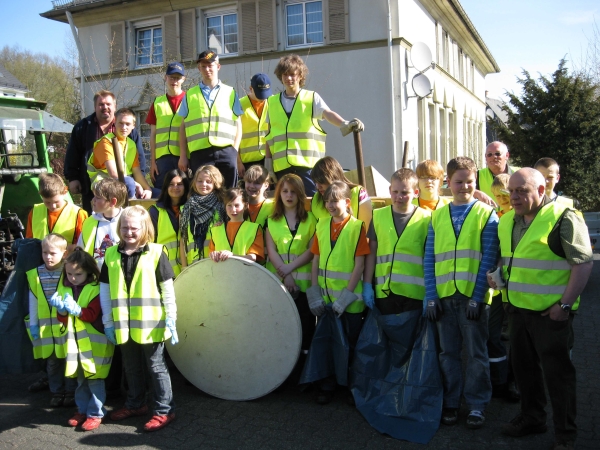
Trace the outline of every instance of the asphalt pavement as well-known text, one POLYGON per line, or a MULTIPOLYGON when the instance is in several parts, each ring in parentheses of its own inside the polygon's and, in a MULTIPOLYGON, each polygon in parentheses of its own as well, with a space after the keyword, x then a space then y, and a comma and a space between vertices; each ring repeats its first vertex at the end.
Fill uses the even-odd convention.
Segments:
MULTIPOLYGON (((160 431, 149 433, 143 431, 143 425, 150 417, 134 417, 121 422, 105 421, 97 430, 85 432, 67 426, 66 422, 75 412, 74 408, 49 408, 50 392, 29 393, 26 387, 38 378, 38 374, 0 376, 0 449, 87 449, 120 447, 130 449, 279 449, 462 449, 550 449, 553 442, 553 431, 550 413, 548 433, 520 438, 504 437, 500 427, 518 413, 518 405, 494 398, 486 410, 486 424, 479 430, 466 429, 465 422, 467 411, 462 409, 458 425, 451 427, 442 425, 428 446, 393 439, 374 431, 354 407, 349 406, 345 395, 338 394, 330 405, 320 406, 315 403, 313 393, 300 391, 293 387, 282 388, 258 400, 243 402, 226 401, 214 398, 187 384, 177 371, 171 373, 177 406, 176 420, 160 431)), ((574 322, 575 342, 573 357, 577 371, 577 392, 579 436, 576 449, 600 449, 600 335, 600 261, 596 261, 592 275, 583 295, 580 311, 574 322)), ((109 410, 121 407, 123 399, 111 399, 106 405, 109 410)))

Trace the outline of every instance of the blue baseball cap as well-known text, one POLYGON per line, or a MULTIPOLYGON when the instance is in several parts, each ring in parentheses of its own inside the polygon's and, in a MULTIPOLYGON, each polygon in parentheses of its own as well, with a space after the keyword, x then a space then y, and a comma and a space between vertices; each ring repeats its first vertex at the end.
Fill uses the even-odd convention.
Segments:
POLYGON ((185 72, 184 68, 182 64, 178 62, 171 62, 173 63, 168 64, 166 71, 166 75, 179 74, 183 76, 185 76, 185 72))
POLYGON ((271 83, 269 77, 263 73, 259 73, 254 75, 251 79, 251 86, 257 98, 261 100, 265 100, 272 95, 272 92, 270 84, 271 83))

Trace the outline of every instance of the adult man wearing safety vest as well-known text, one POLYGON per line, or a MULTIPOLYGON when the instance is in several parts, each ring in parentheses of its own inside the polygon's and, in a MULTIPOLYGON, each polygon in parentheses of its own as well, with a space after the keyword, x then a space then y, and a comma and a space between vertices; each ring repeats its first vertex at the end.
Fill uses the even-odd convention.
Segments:
POLYGON ((243 177, 243 165, 239 156, 238 151, 242 135, 242 125, 240 117, 243 113, 236 91, 219 80, 218 73, 221 67, 217 53, 209 49, 199 54, 197 61, 198 67, 203 80, 196 86, 187 91, 177 112, 183 118, 179 132, 180 148, 179 169, 185 172, 190 168, 194 172, 203 165, 214 165, 219 169, 225 180, 225 188, 230 188, 237 185, 238 173, 243 177))
POLYGON ((145 122, 150 125, 151 132, 150 137, 150 153, 151 157, 150 168, 150 175, 154 184, 155 188, 162 189, 165 174, 171 170, 178 168, 180 153, 179 132, 183 118, 177 112, 185 95, 182 85, 185 80, 185 72, 182 62, 172 62, 167 67, 165 77, 166 94, 156 98, 150 108, 145 122))
POLYGON ((274 181, 288 173, 294 173, 302 179, 307 196, 315 195, 316 187, 310 176, 311 170, 317 161, 325 156, 325 141, 326 133, 317 122, 324 119, 339 128, 344 137, 354 130, 363 131, 365 125, 359 120, 346 121, 338 114, 330 109, 320 96, 316 92, 303 89, 308 73, 308 68, 299 56, 292 54, 281 58, 274 73, 285 87, 285 91, 268 98, 269 108, 268 112, 269 132, 267 139, 267 150, 264 164, 274 181))
MULTIPOLYGON (((502 270, 508 307, 511 352, 515 378, 521 392, 521 413, 502 429, 505 434, 516 437, 534 433, 543 433, 547 430, 544 406, 546 402, 544 382, 548 389, 552 406, 555 435, 555 449, 572 449, 577 435, 576 417, 576 373, 570 355, 573 343, 572 314, 579 307, 579 299, 592 270, 593 256, 585 223, 573 210, 558 202, 552 202, 545 194, 545 179, 541 173, 531 168, 523 168, 513 174, 509 181, 510 200, 514 209, 501 218, 498 231, 500 242, 502 270)), ((496 287, 496 283, 490 282, 491 287, 496 287)))
POLYGON ((265 139, 268 132, 268 124, 266 120, 268 105, 267 99, 272 95, 271 84, 269 77, 265 74, 261 73, 257 73, 252 77, 248 95, 240 99, 240 103, 243 110, 243 115, 241 116, 242 130, 242 137, 239 150, 240 158, 246 170, 254 164, 264 165, 264 161, 266 150, 266 143, 265 139))
POLYGON ((492 182, 496 176, 502 173, 507 173, 511 175, 519 168, 508 166, 508 160, 510 155, 507 146, 503 143, 498 141, 494 141, 487 146, 485 152, 486 163, 487 167, 478 170, 477 175, 477 190, 474 195, 479 200, 491 205, 496 199, 491 189, 492 182))

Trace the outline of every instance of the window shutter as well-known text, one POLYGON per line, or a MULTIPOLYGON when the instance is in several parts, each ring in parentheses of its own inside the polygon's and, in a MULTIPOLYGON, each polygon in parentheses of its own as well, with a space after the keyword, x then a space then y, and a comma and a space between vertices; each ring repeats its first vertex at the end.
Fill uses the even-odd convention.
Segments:
POLYGON ((120 70, 125 68, 125 22, 119 22, 110 24, 110 61, 111 71, 116 70, 120 70))
POLYGON ((326 4, 327 8, 324 12, 324 16, 326 17, 328 24, 328 31, 326 41, 327 44, 343 43, 348 41, 348 7, 347 0, 328 0, 326 4))
POLYGON ((240 54, 249 54, 257 52, 257 15, 256 0, 251 0, 249 1, 241 1, 238 5, 238 28, 241 38, 237 40, 241 45, 239 51, 240 54))
POLYGON ((178 60, 180 56, 179 45, 179 12, 174 12, 163 15, 162 20, 162 34, 163 56, 163 62, 167 64, 172 61, 178 60))
POLYGON ((276 12, 276 4, 275 0, 258 0, 258 18, 259 22, 258 26, 259 42, 259 52, 275 51, 277 49, 276 28, 275 22, 276 12))
POLYGON ((180 39, 181 59, 184 61, 195 60, 197 55, 196 48, 196 9, 189 9, 187 10, 180 11, 180 39))

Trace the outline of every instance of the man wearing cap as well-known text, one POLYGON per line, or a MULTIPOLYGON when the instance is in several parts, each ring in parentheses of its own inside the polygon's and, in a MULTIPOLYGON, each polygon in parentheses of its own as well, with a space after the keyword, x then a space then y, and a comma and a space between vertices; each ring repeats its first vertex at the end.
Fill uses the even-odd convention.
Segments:
POLYGON ((150 125, 151 130, 150 141, 150 151, 151 157, 150 172, 155 188, 162 189, 163 182, 165 174, 171 170, 177 169, 180 155, 179 130, 183 119, 177 112, 185 95, 182 85, 185 80, 185 73, 183 65, 179 62, 173 62, 168 65, 164 79, 167 93, 156 98, 150 108, 145 122, 150 125))
POLYGON ((252 77, 248 95, 239 100, 243 110, 243 114, 241 118, 243 132, 239 151, 240 157, 245 169, 254 164, 264 165, 265 151, 266 151, 265 140, 269 127, 266 119, 268 108, 267 98, 272 95, 270 80, 268 76, 263 73, 258 73, 252 77))
POLYGON ((220 69, 219 59, 216 53, 212 51, 204 51, 198 57, 197 64, 203 80, 187 92, 180 106, 178 113, 183 119, 179 132, 180 148, 179 168, 184 171, 191 167, 193 173, 203 165, 210 164, 216 166, 221 172, 225 180, 225 187, 230 188, 237 185, 238 167, 243 168, 238 152, 242 134, 242 126, 240 117, 243 113, 238 96, 233 88, 221 82, 217 76, 220 69))

